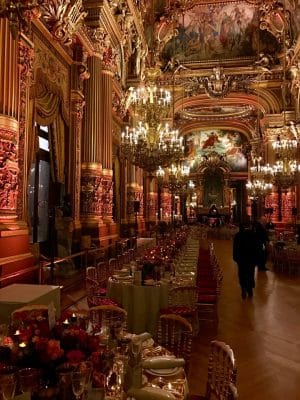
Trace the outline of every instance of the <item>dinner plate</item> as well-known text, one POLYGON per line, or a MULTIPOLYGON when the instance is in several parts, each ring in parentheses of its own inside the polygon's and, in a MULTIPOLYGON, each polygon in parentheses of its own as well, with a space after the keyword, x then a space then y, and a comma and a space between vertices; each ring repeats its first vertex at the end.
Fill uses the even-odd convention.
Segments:
POLYGON ((176 375, 183 369, 180 367, 172 367, 174 368, 156 369, 147 369, 146 372, 152 375, 157 376, 171 376, 176 375))
POLYGON ((117 280, 126 280, 124 281, 128 280, 132 280, 133 279, 132 276, 128 275, 129 276, 119 275, 113 275, 113 278, 117 280))

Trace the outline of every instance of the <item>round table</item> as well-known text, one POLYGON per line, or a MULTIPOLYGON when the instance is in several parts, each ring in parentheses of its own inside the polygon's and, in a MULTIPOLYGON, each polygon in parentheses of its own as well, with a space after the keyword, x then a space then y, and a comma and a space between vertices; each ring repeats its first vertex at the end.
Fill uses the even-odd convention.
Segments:
POLYGON ((128 331, 138 334, 144 332, 148 332, 155 336, 158 318, 160 309, 168 307, 168 283, 163 283, 156 286, 148 286, 136 285, 132 283, 118 281, 110 279, 108 285, 108 297, 112 298, 122 305, 122 306, 127 312, 127 325, 128 331))

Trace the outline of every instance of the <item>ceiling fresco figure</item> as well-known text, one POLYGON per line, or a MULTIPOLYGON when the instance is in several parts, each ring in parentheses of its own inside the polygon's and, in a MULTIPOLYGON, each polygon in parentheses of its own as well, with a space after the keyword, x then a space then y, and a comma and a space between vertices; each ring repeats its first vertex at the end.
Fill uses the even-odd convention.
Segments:
POLYGON ((256 54, 258 19, 255 6, 242 1, 241 4, 234 3, 230 4, 215 4, 197 5, 193 8, 185 13, 179 23, 178 31, 178 35, 165 46, 164 53, 164 57, 168 59, 173 48, 175 48, 175 57, 181 60, 190 61, 200 61, 206 59, 211 59, 252 56, 256 54))
POLYGON ((247 171, 247 160, 242 150, 242 145, 245 141, 244 137, 238 132, 227 130, 213 129, 215 130, 204 130, 196 133, 192 133, 189 138, 191 145, 190 143, 189 157, 194 157, 194 163, 193 168, 195 171, 201 162, 204 156, 210 155, 208 154, 215 152, 221 155, 223 155, 233 171, 238 172, 247 171))

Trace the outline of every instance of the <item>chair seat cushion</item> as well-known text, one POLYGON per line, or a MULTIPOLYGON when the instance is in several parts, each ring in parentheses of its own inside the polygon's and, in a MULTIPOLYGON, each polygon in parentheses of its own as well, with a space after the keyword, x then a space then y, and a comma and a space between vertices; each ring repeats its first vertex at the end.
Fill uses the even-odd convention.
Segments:
POLYGON ((205 295, 214 295, 218 294, 216 292, 216 287, 202 287, 198 288, 198 296, 205 295))
POLYGON ((101 288, 97 288, 94 293, 95 296, 106 296, 107 294, 107 288, 103 287, 99 287, 101 288))
POLYGON ((215 294, 199 294, 198 299, 198 303, 204 303, 211 304, 216 302, 217 300, 217 295, 215 294))
POLYGON ((88 297, 87 299, 89 308, 90 307, 93 307, 103 305, 112 305, 119 306, 119 304, 114 300, 110 298, 102 297, 88 297))
POLYGON ((173 314, 183 316, 189 316, 193 315, 196 311, 197 309, 196 307, 188 306, 171 306, 160 310, 160 313, 163 314, 173 314))

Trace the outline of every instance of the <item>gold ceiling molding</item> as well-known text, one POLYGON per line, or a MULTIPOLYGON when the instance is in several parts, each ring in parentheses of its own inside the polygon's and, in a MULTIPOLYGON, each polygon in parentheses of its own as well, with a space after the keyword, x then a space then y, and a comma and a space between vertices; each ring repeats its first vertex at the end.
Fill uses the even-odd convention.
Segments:
POLYGON ((243 118, 253 114, 253 108, 249 106, 225 107, 220 107, 216 106, 212 107, 205 107, 201 106, 196 108, 185 109, 181 112, 178 113, 181 118, 188 120, 214 120, 218 119, 220 120, 236 118, 243 118))
POLYGON ((44 43, 47 47, 49 52, 55 52, 55 55, 65 63, 65 64, 70 65, 73 63, 73 59, 66 52, 62 47, 59 42, 55 41, 53 41, 53 38, 51 34, 44 24, 39 20, 36 20, 32 22, 35 29, 33 29, 34 38, 33 40, 35 41, 36 36, 39 40, 44 42, 44 43))
POLYGON ((259 7, 260 15, 260 30, 266 30, 269 32, 277 39, 279 43, 283 43, 285 40, 285 45, 290 47, 292 43, 292 39, 289 34, 290 30, 291 16, 291 12, 286 8, 285 4, 285 0, 281 3, 278 1, 270 0, 266 0, 261 3, 259 7))
POLYGON ((41 9, 42 13, 42 17, 54 38, 56 40, 62 44, 68 46, 73 43, 73 38, 75 34, 79 29, 84 19, 87 15, 87 12, 83 11, 82 4, 82 0, 60 0, 49 0, 43 3, 41 9))
POLYGON ((10 30, 14 39, 16 39, 18 35, 19 31, 27 34, 30 30, 30 25, 33 20, 40 18, 41 12, 40 7, 42 3, 43 5, 43 0, 24 0, 20 1, 0 0, 0 18, 7 18, 9 23, 10 30))
POLYGON ((181 127, 180 132, 181 135, 186 136, 197 131, 216 129, 224 130, 237 131, 243 134, 248 140, 252 140, 257 138, 254 131, 253 127, 253 123, 251 121, 233 120, 228 121, 224 121, 220 122, 216 121, 214 124, 210 122, 204 121, 191 122, 181 127))
POLYGON ((241 103, 255 108, 259 107, 263 113, 268 113, 277 112, 281 109, 280 104, 278 100, 274 94, 265 91, 261 93, 259 104, 258 104, 257 93, 245 93, 241 92, 237 93, 230 93, 226 98, 218 99, 211 99, 204 93, 197 96, 190 97, 186 97, 183 99, 178 99, 175 103, 175 112, 179 112, 187 108, 198 107, 229 106, 236 106, 240 107, 241 103))

